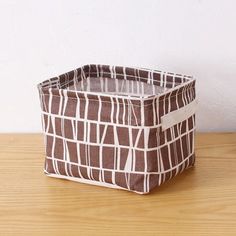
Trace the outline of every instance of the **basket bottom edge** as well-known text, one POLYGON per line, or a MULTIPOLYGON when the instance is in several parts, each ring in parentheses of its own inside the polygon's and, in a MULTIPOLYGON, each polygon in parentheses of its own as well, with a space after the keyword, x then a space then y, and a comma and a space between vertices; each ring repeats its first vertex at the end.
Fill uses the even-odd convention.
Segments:
POLYGON ((49 177, 57 178, 62 179, 64 179, 76 182, 87 184, 98 186, 110 188, 123 190, 131 192, 134 192, 138 194, 144 195, 150 193, 148 192, 141 192, 133 190, 130 190, 117 185, 112 184, 104 182, 99 182, 94 180, 84 179, 76 177, 67 176, 55 174, 50 174, 52 173, 45 172, 45 174, 49 177))

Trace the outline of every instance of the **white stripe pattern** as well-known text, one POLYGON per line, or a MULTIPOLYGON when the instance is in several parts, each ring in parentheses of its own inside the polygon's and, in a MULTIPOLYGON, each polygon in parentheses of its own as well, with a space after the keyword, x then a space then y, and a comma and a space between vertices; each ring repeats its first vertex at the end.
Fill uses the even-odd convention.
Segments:
POLYGON ((195 81, 192 77, 154 70, 102 65, 87 65, 44 82, 38 85, 40 96, 42 115, 42 124, 45 137, 46 154, 45 165, 45 173, 53 177, 64 178, 81 182, 122 189, 140 193, 148 193, 155 187, 160 185, 193 165, 195 161, 194 148, 195 118, 196 99, 195 88, 195 81))

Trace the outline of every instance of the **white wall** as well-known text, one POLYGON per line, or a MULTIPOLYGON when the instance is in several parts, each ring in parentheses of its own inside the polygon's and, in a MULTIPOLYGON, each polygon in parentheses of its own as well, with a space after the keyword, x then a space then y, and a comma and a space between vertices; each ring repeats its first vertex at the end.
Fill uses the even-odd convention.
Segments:
POLYGON ((36 84, 48 78, 68 71, 87 63, 102 63, 116 65, 138 66, 193 75, 197 78, 197 91, 200 102, 198 114, 198 131, 236 131, 236 1, 232 0, 128 0, 64 0, 58 1, 46 0, 34 1, 0 0, 0 78, 1 82, 0 101, 0 132, 37 132, 41 130, 40 110, 36 84))

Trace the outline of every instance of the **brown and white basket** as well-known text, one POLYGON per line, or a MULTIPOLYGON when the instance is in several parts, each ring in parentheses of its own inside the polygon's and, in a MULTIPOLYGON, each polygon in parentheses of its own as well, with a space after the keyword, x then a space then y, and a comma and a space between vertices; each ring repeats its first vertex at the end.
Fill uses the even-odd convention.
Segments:
POLYGON ((75 70, 45 81, 38 85, 41 103, 43 130, 45 134, 46 155, 45 166, 45 173, 50 176, 86 183, 132 191, 139 193, 148 193, 155 187, 174 177, 185 169, 193 166, 195 161, 194 148, 195 113, 196 106, 195 91, 195 80, 188 76, 152 70, 102 65, 87 65, 75 70))

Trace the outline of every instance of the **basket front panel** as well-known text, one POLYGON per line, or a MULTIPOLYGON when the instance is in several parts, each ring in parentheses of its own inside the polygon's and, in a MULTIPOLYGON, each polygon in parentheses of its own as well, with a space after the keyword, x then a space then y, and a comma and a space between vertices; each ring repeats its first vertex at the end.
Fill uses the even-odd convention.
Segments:
MULTIPOLYGON (((136 191, 144 192, 144 187, 147 188, 144 172, 150 170, 146 166, 151 164, 145 161, 148 144, 148 140, 147 133, 149 129, 145 126, 147 118, 143 115, 141 118, 141 113, 148 114, 147 117, 153 117, 153 113, 148 110, 154 111, 150 105, 143 108, 131 104, 111 103, 86 100, 77 100, 48 94, 42 96, 43 118, 43 124, 46 137, 46 152, 47 156, 46 160, 45 169, 47 173, 81 178, 110 183, 128 189, 136 191)), ((152 130, 156 130, 155 126, 152 130)))

